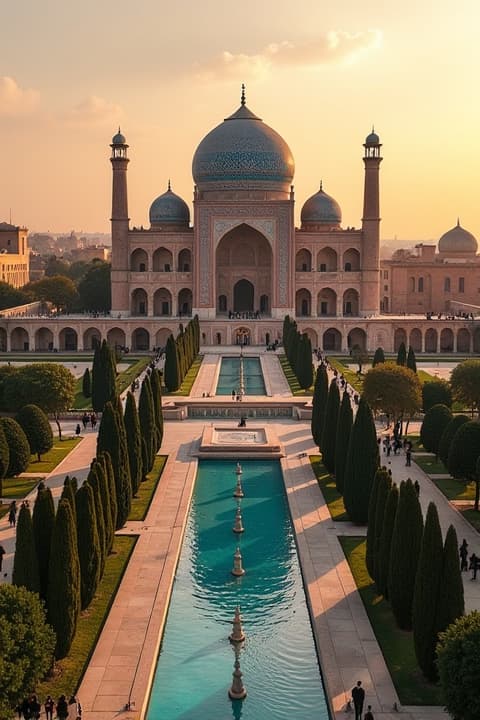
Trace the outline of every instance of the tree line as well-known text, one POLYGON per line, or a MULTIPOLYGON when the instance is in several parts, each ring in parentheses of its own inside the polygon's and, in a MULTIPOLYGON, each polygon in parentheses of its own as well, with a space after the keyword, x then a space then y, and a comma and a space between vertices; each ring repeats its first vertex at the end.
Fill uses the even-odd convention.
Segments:
POLYGON ((171 392, 178 390, 199 351, 200 345, 200 329, 198 315, 195 315, 188 323, 185 329, 180 324, 180 331, 175 339, 171 333, 167 340, 165 352, 164 381, 167 390, 171 392))

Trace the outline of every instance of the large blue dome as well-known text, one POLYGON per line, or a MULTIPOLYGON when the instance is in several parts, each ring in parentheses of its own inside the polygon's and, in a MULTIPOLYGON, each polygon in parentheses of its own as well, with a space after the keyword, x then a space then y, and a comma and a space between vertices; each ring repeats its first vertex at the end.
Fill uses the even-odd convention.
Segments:
POLYGON ((200 142, 193 159, 192 172, 195 183, 201 189, 265 189, 289 191, 294 174, 294 160, 289 147, 279 134, 267 125, 244 105, 244 101, 236 112, 215 128, 200 142))
POLYGON ((172 191, 169 183, 167 191, 154 200, 150 208, 149 217, 151 226, 188 227, 190 219, 190 214, 188 206, 184 200, 172 191))
POLYGON ((341 208, 334 198, 325 193, 321 184, 319 191, 308 199, 303 206, 301 212, 301 221, 302 229, 312 225, 321 225, 338 228, 340 226, 342 218, 341 208))

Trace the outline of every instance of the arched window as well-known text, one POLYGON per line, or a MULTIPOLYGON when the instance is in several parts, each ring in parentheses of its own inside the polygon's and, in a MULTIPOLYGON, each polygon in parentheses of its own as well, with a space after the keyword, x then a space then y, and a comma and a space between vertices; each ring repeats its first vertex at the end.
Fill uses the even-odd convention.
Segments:
POLYGON ((418 292, 420 293, 424 291, 424 279, 425 278, 421 277, 419 278, 418 279, 418 292))
POLYGON ((345 272, 350 272, 352 271, 352 267, 350 262, 346 262, 344 268, 345 272))
POLYGON ((409 292, 415 292, 415 279, 416 278, 413 277, 409 278, 409 292))
POLYGON ((458 292, 460 293, 464 293, 465 291, 465 278, 463 277, 459 277, 458 284, 458 292))
POLYGON ((227 299, 226 295, 220 295, 219 298, 219 312, 226 312, 227 308, 227 299))
POLYGON ((451 281, 449 277, 445 277, 444 282, 444 291, 446 292, 450 292, 451 288, 451 281))

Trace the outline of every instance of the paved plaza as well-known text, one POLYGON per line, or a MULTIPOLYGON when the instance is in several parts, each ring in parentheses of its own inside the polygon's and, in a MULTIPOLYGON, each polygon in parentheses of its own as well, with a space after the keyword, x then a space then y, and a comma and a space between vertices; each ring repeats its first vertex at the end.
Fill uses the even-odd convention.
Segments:
MULTIPOLYGON (((139 536, 136 546, 78 693, 86 720, 132 720, 142 717, 148 703, 148 695, 157 656, 196 473, 197 461, 195 452, 205 426, 205 420, 166 422, 161 452, 168 455, 168 462, 145 520, 127 523, 120 533, 139 536), (131 710, 124 709, 130 701, 131 710)), ((326 688, 334 718, 348 718, 345 709, 355 682, 360 679, 366 691, 366 703, 371 704, 376 720, 392 720, 399 716, 395 704, 404 720, 440 720, 448 717, 442 708, 401 707, 390 676, 338 539, 339 535, 360 535, 367 531, 347 522, 333 522, 310 466, 308 455, 319 453, 311 438, 310 421, 283 418, 268 421, 285 449, 285 457, 281 461, 306 589, 326 688)), ((394 482, 399 483, 408 477, 420 483, 420 498, 424 514, 431 499, 436 503, 444 536, 450 523, 455 526, 459 540, 466 538, 470 551, 480 552, 480 537, 415 464, 406 468, 404 455, 388 457, 381 458, 392 470, 394 482)), ((96 433, 88 430, 79 444, 46 480, 56 497, 60 495, 65 474, 75 475, 81 482, 88 473, 90 462, 95 455, 96 433)), ((289 397, 289 389, 274 353, 265 353, 261 356, 270 396, 262 399, 266 405, 289 397)), ((212 377, 218 365, 219 351, 213 348, 207 353, 191 395, 200 399, 213 392, 212 377)), ((15 538, 4 517, 0 522, 0 542, 6 549, 3 581, 10 581, 15 538)), ((471 582, 469 573, 464 575, 466 611, 480 608, 480 581, 471 582)), ((258 354, 258 349, 250 348, 249 352, 258 354)), ((218 420, 216 427, 228 421, 218 420)))

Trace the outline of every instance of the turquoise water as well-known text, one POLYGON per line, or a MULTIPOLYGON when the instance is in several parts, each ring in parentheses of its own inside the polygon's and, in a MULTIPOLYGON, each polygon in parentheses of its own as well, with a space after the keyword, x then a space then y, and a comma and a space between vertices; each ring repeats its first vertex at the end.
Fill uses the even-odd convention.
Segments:
POLYGON ((235 461, 201 460, 193 499, 153 686, 147 720, 225 720, 231 717, 244 720, 327 720, 329 716, 325 700, 279 462, 273 461, 242 461, 242 482, 245 494, 241 504, 245 532, 239 536, 232 532, 237 502, 232 495, 236 482, 235 461), (228 640, 236 604, 241 607, 244 629, 247 637, 240 655, 243 680, 248 693, 244 701, 231 701, 227 694, 233 678, 234 649, 228 640), (246 574, 241 578, 232 577, 233 556, 237 543, 241 549, 246 574))
MULTIPOLYGON (((240 373, 240 357, 222 357, 221 366, 217 384, 216 395, 231 395, 233 388, 238 392, 240 373)), ((265 395, 266 391, 259 357, 243 357, 245 392, 246 395, 265 395)))

